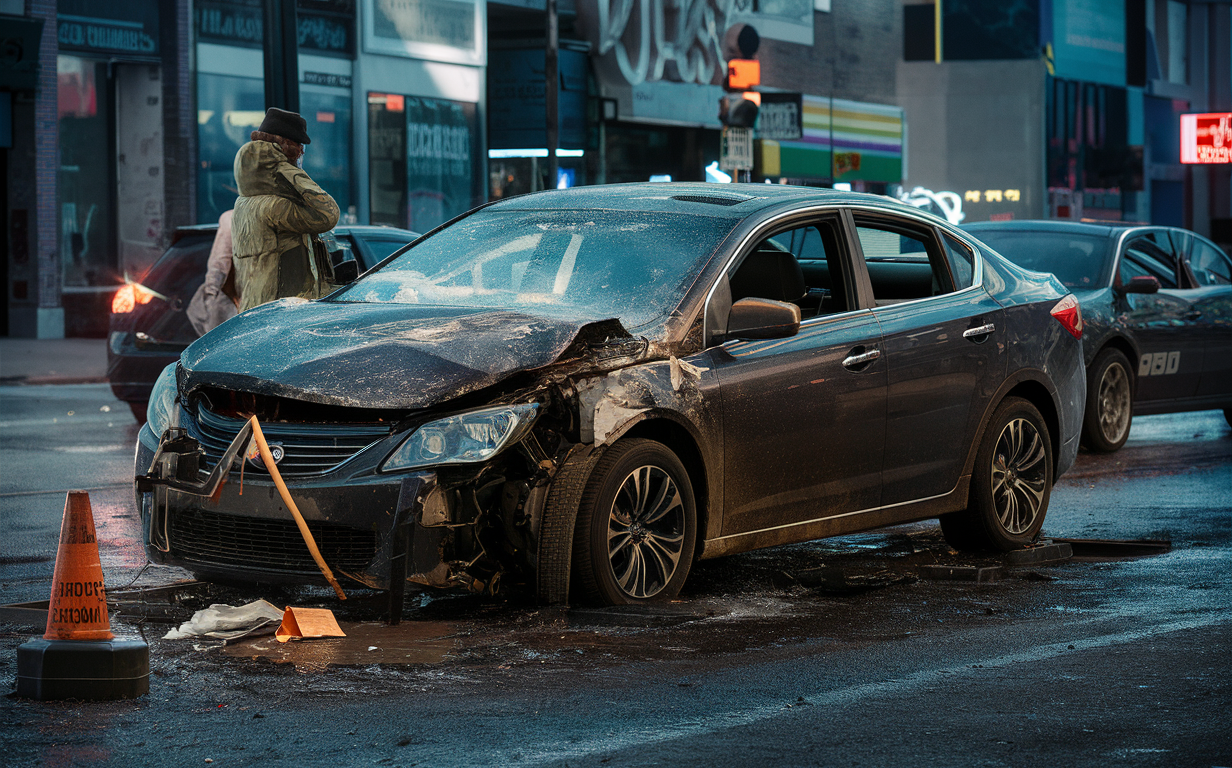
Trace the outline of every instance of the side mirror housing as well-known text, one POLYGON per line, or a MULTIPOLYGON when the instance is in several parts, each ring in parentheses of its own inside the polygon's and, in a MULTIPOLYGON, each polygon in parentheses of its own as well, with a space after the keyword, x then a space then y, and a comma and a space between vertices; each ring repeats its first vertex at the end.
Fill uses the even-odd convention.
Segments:
POLYGON ((1140 275, 1131 278, 1129 282, 1121 286, 1121 292, 1127 294, 1135 293, 1138 294, 1153 294, 1159 291, 1161 286, 1159 281, 1156 277, 1147 275, 1140 275))
POLYGON ((731 339, 754 340, 786 338, 796 335, 799 330, 801 314, 798 306, 789 303, 754 297, 750 297, 735 302, 730 309, 726 338, 731 339))
POLYGON ((334 265, 334 283, 338 285, 346 285, 352 283, 358 278, 359 272, 358 262, 353 259, 334 265))

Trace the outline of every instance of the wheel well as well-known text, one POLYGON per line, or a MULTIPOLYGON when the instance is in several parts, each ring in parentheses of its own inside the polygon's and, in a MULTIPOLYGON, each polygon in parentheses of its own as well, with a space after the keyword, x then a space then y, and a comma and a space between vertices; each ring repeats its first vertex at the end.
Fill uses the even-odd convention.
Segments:
POLYGON ((1019 383, 1006 393, 1005 397, 1019 397, 1032 403, 1042 415, 1047 426, 1052 447, 1054 462, 1054 477, 1060 458, 1060 444, 1061 440, 1059 418, 1052 396, 1044 385, 1037 381, 1027 380, 1019 383))
POLYGON ((690 482, 694 495, 698 521, 697 550, 700 552, 707 528, 709 507, 708 502, 708 480, 704 460, 695 440, 684 427, 672 421, 660 418, 643 421, 633 426, 623 437, 635 437, 653 440, 666 446, 678 457, 689 474, 690 482))

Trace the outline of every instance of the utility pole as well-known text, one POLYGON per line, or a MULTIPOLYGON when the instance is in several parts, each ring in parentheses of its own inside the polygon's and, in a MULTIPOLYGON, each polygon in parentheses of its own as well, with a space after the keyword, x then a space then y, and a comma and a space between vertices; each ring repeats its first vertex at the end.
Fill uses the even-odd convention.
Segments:
POLYGON ((558 160, 557 156, 559 119, 558 114, 559 78, 558 65, 558 0, 546 0, 545 96, 546 140, 548 159, 548 189, 556 189, 558 173, 558 160))
POLYGON ((266 107, 277 107, 288 111, 299 112, 298 54, 298 33, 296 0, 265 0, 263 19, 264 87, 266 107))

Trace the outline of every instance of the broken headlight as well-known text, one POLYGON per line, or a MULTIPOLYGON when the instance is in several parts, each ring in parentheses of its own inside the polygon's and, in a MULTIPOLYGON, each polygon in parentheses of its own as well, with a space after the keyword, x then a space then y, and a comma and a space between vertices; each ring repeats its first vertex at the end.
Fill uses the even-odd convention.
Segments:
POLYGON ((540 408, 537 402, 493 407, 458 414, 430 422, 419 427, 388 458, 381 467, 381 471, 393 471, 447 464, 461 464, 485 461, 524 436, 534 421, 540 408))
POLYGON ((168 427, 179 426, 180 408, 177 401, 176 363, 165 367, 156 380, 151 392, 147 412, 147 417, 149 428, 156 438, 160 438, 168 427))

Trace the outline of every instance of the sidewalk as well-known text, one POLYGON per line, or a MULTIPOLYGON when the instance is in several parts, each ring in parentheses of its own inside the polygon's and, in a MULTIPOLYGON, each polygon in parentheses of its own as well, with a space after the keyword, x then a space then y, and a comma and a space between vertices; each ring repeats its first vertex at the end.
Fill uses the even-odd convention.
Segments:
POLYGON ((107 363, 106 340, 77 338, 63 339, 42 339, 0 338, 0 385, 105 383, 107 363))

